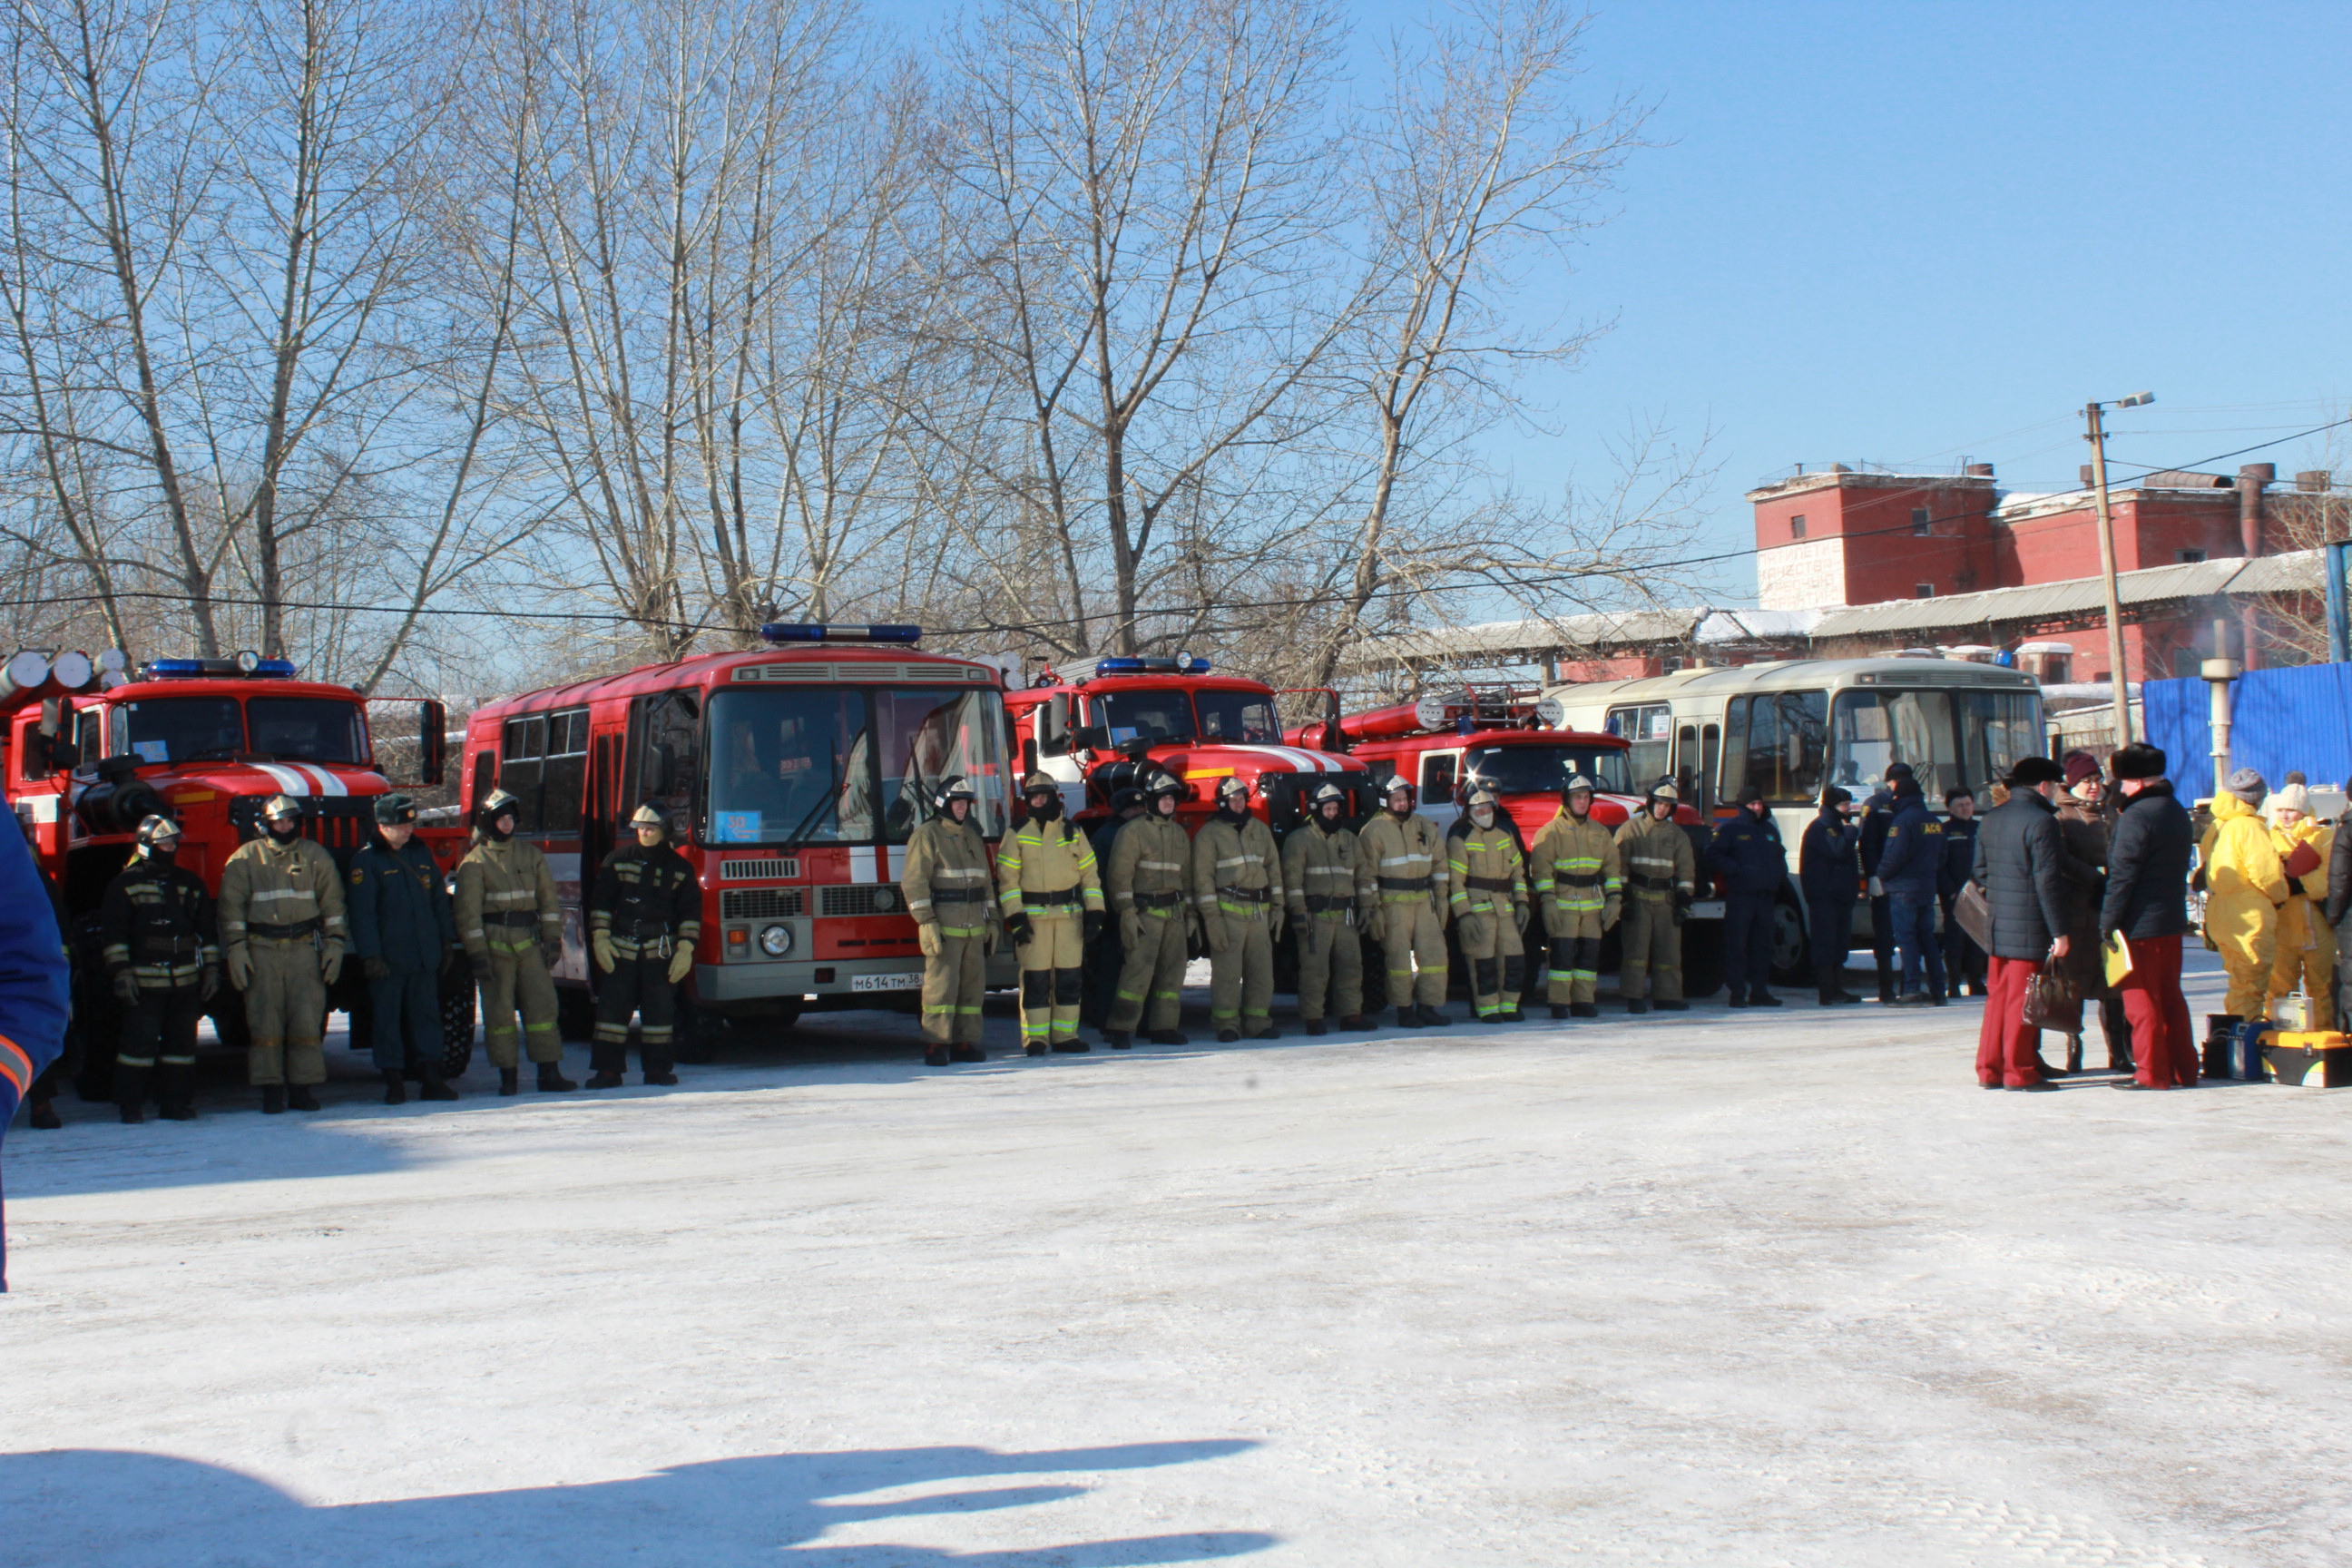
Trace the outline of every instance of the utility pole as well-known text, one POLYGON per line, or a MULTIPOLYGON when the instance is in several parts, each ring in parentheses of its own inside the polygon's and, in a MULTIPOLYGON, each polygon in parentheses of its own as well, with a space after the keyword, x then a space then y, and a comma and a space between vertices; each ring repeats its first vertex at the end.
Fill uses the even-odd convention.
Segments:
MULTIPOLYGON (((2111 671, 2115 746, 2118 751, 2134 740, 2128 709, 2128 690, 2112 521, 2104 444, 2103 404, 2095 400, 2086 405, 2087 440, 2091 445, 2093 475, 2107 624, 2106 632, 2111 671)), ((2116 407, 2141 406, 2153 402, 2153 394, 2140 393, 2118 401, 2116 407)))

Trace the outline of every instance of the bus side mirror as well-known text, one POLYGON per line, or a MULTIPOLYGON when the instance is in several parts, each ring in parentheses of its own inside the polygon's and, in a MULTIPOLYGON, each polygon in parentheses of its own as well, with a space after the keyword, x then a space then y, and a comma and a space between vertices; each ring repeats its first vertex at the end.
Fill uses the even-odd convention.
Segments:
POLYGON ((1050 756, 1065 755, 1069 750, 1070 699, 1066 693, 1058 693, 1048 700, 1039 713, 1037 739, 1039 752, 1050 756))
POLYGON ((446 718, 445 704, 437 700, 427 700, 420 703, 419 771, 421 783, 427 786, 438 786, 444 783, 447 762, 446 718))

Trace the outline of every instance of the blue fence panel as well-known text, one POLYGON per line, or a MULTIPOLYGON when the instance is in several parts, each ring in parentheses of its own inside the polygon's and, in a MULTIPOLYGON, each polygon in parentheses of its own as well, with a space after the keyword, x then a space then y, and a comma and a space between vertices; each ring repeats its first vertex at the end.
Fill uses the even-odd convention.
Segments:
MULTIPOLYGON (((2240 677, 2232 688, 2231 766, 2253 766, 2274 789, 2289 770, 2301 770, 2314 784, 2352 782, 2352 664, 2325 664, 2255 670, 2240 677)), ((2167 752, 2168 774, 2185 800, 2209 795, 2212 790, 2210 688, 2200 679, 2145 682, 2142 692, 2147 740, 2167 752)))

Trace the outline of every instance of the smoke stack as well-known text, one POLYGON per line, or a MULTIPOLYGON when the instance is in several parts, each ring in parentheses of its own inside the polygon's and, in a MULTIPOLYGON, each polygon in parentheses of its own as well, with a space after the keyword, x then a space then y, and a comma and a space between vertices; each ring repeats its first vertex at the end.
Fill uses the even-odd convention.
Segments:
POLYGON ((2308 493, 2325 493, 2332 488, 2333 479, 2332 470, 2300 470, 2295 476, 2296 489, 2308 493))
POLYGON ((2242 465, 2237 480, 2241 539, 2243 555, 2250 560, 2259 556, 2263 550, 2264 488, 2275 479, 2277 470, 2273 463, 2242 465))
POLYGON ((1994 465, 1990 463, 1971 463, 1965 466, 1965 475, 1969 477, 1993 478, 1995 471, 1994 465))

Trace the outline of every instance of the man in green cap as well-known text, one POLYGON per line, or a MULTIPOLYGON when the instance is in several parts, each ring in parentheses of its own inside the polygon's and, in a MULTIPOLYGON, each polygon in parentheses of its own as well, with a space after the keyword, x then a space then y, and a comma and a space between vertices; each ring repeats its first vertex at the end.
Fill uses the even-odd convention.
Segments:
POLYGON ((422 1079, 421 1100, 451 1100, 459 1097, 443 1079, 443 1035, 437 976, 455 963, 457 935, 451 900, 429 847, 414 837, 418 807, 405 794, 379 796, 373 808, 377 837, 351 858, 346 905, 354 953, 362 964, 370 987, 373 1062, 384 1080, 384 1104, 404 1103, 406 1066, 413 1060, 422 1079))

